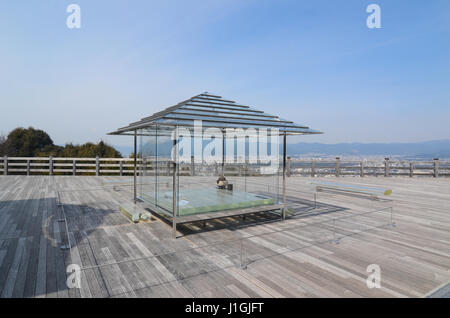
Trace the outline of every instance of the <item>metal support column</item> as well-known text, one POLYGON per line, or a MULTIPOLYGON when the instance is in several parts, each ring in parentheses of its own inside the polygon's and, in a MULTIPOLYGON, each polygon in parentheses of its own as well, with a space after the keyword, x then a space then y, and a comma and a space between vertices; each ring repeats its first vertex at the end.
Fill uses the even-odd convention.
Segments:
POLYGON ((173 196, 173 215, 172 219, 173 227, 173 238, 176 239, 177 235, 177 200, 178 196, 177 179, 177 155, 178 150, 177 148, 178 130, 176 127, 175 134, 173 142, 173 196))
POLYGON ((286 131, 283 136, 283 201, 282 218, 285 219, 286 215, 286 162, 287 158, 286 153, 287 153, 286 146, 286 131))
POLYGON ((224 172, 225 156, 225 135, 223 130, 222 133, 222 161, 221 172, 222 176, 224 176, 224 172))
POLYGON ((134 133, 134 179, 133 186, 134 200, 134 204, 136 204, 137 200, 137 178, 137 130, 135 130, 134 133))

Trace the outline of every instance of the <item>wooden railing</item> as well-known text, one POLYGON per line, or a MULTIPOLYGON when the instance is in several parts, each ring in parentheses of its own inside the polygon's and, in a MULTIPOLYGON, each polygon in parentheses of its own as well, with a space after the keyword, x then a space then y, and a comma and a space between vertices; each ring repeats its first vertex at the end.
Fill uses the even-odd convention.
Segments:
POLYGON ((383 160, 368 160, 356 161, 342 160, 338 157, 334 160, 292 160, 288 157, 287 164, 287 171, 288 176, 296 175, 316 177, 330 175, 338 177, 345 176, 383 176, 387 177, 392 176, 430 176, 434 177, 445 176, 450 176, 450 161, 443 161, 436 159, 429 161, 415 161, 393 160, 386 158, 383 160))
MULTIPOLYGON (((386 176, 407 176, 411 177, 415 176, 450 177, 450 161, 444 161, 436 159, 429 161, 411 161, 391 160, 387 158, 380 160, 349 161, 338 158, 334 160, 308 160, 292 159, 288 156, 287 165, 287 176, 308 176, 312 177, 325 176, 333 176, 337 177, 348 176, 386 176)), ((131 176, 134 172, 134 158, 70 158, 36 157, 2 157, 0 161, 0 174, 7 175, 94 175, 98 176, 102 175, 131 176)), ((184 163, 179 166, 179 174, 186 176, 219 174, 221 163, 207 165, 203 164, 195 164, 193 160, 189 163, 184 163)), ((137 174, 145 166, 146 173, 151 175, 157 170, 159 175, 170 175, 172 167, 169 159, 159 158, 157 163, 154 159, 148 160, 137 158, 137 174)), ((260 168, 257 164, 225 164, 225 175, 248 176, 262 175, 260 168)))
POLYGON ((126 158, 71 158, 37 157, 4 157, 0 162, 0 173, 7 175, 98 175, 132 175, 134 171, 134 159, 126 158))
MULTIPOLYGON (((92 175, 99 176, 103 175, 130 176, 134 175, 134 158, 68 158, 46 157, 4 157, 0 159, 0 175, 88 175, 92 175)), ((139 175, 143 167, 146 167, 146 175, 152 175, 157 170, 159 175, 170 175, 172 172, 172 162, 167 158, 158 158, 157 163, 154 158, 150 159, 143 159, 137 158, 137 174, 139 175)), ((205 175, 217 175, 221 169, 221 163, 205 164, 195 164, 192 159, 190 163, 184 163, 179 166, 179 174, 182 176, 205 175)), ((261 171, 254 165, 234 164, 224 166, 226 175, 259 175, 261 171)))

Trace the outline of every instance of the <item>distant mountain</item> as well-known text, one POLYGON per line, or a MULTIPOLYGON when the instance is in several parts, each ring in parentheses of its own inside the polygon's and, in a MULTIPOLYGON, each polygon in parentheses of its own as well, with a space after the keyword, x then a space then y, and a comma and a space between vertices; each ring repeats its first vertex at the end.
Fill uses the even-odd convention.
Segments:
POLYGON ((294 155, 318 154, 325 155, 334 155, 371 156, 397 156, 423 158, 450 158, 450 140, 435 140, 437 141, 432 141, 413 143, 342 143, 334 144, 312 143, 306 143, 288 144, 288 155, 294 155))
MULTIPOLYGON (((288 144, 287 149, 288 155, 293 156, 299 155, 324 156, 389 156, 389 157, 396 156, 408 158, 421 158, 425 159, 440 158, 450 158, 450 139, 448 140, 441 140, 413 143, 341 143, 335 144, 313 143, 306 143, 302 142, 294 144, 288 144)), ((129 146, 115 146, 115 148, 121 152, 124 157, 129 156, 133 151, 133 147, 129 146)), ((172 145, 170 141, 160 145, 160 151, 169 154, 172 145)))

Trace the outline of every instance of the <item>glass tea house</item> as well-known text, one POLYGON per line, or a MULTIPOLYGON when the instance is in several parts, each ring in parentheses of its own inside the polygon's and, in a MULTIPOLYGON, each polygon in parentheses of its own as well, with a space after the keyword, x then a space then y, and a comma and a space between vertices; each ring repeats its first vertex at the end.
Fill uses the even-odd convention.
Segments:
POLYGON ((134 180, 134 200, 141 202, 154 213, 171 220, 175 237, 177 223, 204 222, 211 219, 264 212, 269 213, 279 213, 283 219, 286 215, 285 181, 286 173, 286 139, 288 135, 316 134, 320 132, 236 102, 208 93, 203 93, 121 128, 109 134, 134 136, 135 171, 134 180))

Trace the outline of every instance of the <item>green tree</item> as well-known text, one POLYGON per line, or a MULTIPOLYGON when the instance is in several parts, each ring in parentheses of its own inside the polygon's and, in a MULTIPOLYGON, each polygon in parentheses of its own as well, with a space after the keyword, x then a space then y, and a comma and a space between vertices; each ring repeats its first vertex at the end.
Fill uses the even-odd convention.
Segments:
POLYGON ((0 153, 2 153, 3 146, 6 141, 6 136, 4 134, 0 134, 0 153))
POLYGON ((23 128, 17 128, 10 132, 6 140, 2 146, 2 155, 14 156, 19 157, 30 157, 34 156, 39 152, 50 147, 54 146, 53 142, 49 135, 45 132, 41 130, 34 129, 32 126, 27 129, 23 128))
POLYGON ((55 145, 50 137, 46 132, 29 127, 28 129, 22 128, 17 128, 10 132, 7 138, 0 135, 0 156, 21 157, 46 157, 50 156, 57 157, 77 157, 94 158, 97 156, 104 158, 122 158, 121 153, 114 148, 103 141, 101 141, 97 144, 89 142, 82 145, 74 145, 71 143, 66 144, 64 147, 55 145))

